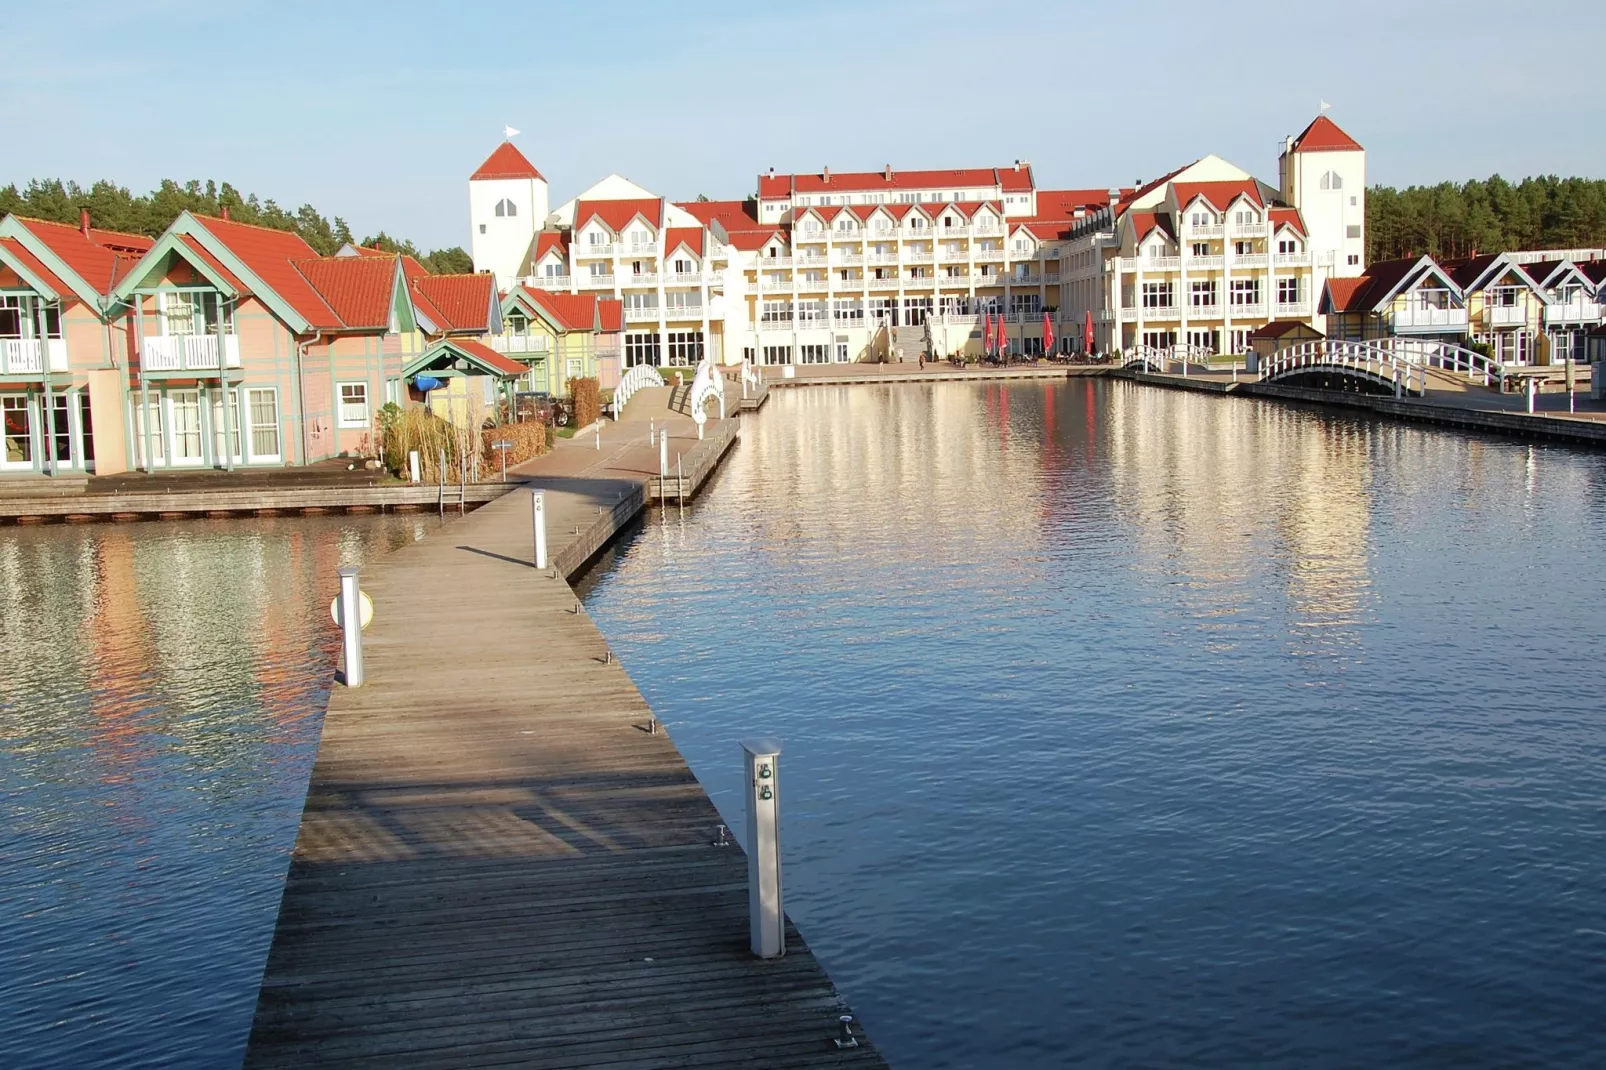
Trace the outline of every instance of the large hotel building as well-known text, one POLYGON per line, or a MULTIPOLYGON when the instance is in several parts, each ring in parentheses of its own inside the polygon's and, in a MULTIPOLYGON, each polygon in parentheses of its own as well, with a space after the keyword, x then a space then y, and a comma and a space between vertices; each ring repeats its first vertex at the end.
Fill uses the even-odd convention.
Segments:
POLYGON ((499 287, 618 299, 624 310, 623 364, 690 365, 706 350, 723 363, 825 363, 908 357, 929 343, 939 354, 980 349, 980 315, 1002 314, 1014 353, 1042 353, 1046 324, 1062 352, 1080 350, 1090 321, 1097 350, 1185 343, 1218 352, 1241 351, 1250 332, 1276 319, 1311 320, 1325 278, 1360 275, 1364 269, 1365 152, 1324 115, 1286 143, 1275 187, 1212 155, 1136 188, 1040 189, 1030 163, 947 170, 760 174, 752 195, 742 200, 672 202, 614 174, 553 209, 544 175, 510 142, 502 143, 470 178, 474 269, 494 273, 499 287))

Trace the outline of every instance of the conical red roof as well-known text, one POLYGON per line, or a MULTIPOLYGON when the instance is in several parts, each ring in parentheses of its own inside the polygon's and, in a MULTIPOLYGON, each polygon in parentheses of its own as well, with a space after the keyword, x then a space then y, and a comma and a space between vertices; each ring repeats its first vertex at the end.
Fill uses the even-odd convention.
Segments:
POLYGON ((484 180, 532 178, 545 181, 544 177, 510 141, 503 141, 471 176, 471 180, 484 180))
POLYGON ((1362 151, 1362 147, 1333 122, 1324 115, 1319 115, 1293 142, 1293 152, 1328 151, 1362 151))

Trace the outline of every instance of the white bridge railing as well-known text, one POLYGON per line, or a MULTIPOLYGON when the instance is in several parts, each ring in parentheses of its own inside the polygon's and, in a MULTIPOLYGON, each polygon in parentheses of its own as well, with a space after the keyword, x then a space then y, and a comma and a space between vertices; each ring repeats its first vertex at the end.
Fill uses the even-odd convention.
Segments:
POLYGON ((613 406, 614 418, 617 419, 632 396, 641 389, 648 387, 661 387, 666 385, 657 368, 650 365, 637 365, 629 369, 624 373, 615 389, 613 397, 613 406))
POLYGON ((1397 356, 1385 348, 1371 343, 1334 340, 1323 340, 1302 343, 1277 351, 1268 358, 1261 371, 1261 382, 1268 382, 1316 371, 1330 371, 1391 388, 1397 397, 1405 393, 1421 394, 1425 387, 1425 374, 1421 366, 1397 356))
POLYGON ((1504 388, 1507 367, 1500 362, 1484 355, 1451 343, 1437 340, 1390 337, 1373 343, 1379 348, 1388 352, 1404 362, 1417 367, 1434 367, 1448 372, 1466 375, 1468 381, 1482 380, 1484 386, 1504 388))
POLYGON ((1141 367, 1145 371, 1155 370, 1166 373, 1171 362, 1180 362, 1182 374, 1186 376, 1190 364, 1208 366, 1210 359, 1216 355, 1214 350, 1208 347, 1183 343, 1179 343, 1168 347, 1155 347, 1144 344, 1133 347, 1127 350, 1123 359, 1123 368, 1141 367))

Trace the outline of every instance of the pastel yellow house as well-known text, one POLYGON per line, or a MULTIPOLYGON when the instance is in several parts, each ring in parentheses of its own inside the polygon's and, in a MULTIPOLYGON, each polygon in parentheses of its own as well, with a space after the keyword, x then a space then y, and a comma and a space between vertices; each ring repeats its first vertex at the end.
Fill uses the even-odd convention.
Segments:
POLYGON ((1476 341, 1488 347, 1490 357, 1504 364, 1549 364, 1551 359, 1551 342, 1544 332, 1544 311, 1548 301, 1542 289, 1521 266, 1502 253, 1440 261, 1441 265, 1463 292, 1468 315, 1468 331, 1476 341))
POLYGON ((1317 312, 1325 317, 1329 338, 1352 341, 1372 341, 1392 337, 1406 337, 1461 345, 1465 340, 1468 318, 1464 294, 1454 279, 1428 256, 1375 262, 1358 278, 1327 278, 1317 312))
POLYGON ((527 370, 519 381, 518 390, 566 396, 569 380, 578 377, 597 377, 605 390, 618 383, 622 306, 618 299, 601 299, 591 294, 563 294, 519 284, 502 297, 503 333, 491 343, 494 349, 523 364, 527 370))

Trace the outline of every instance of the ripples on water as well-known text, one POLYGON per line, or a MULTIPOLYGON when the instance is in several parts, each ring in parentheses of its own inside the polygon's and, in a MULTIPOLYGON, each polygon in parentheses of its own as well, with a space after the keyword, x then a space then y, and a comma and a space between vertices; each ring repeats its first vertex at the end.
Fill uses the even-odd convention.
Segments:
POLYGON ((299 816, 339 639, 325 608, 336 591, 335 571, 419 536, 432 524, 416 518, 370 517, 0 529, 0 1001, 0 1067, 228 1067, 240 1065, 299 816))
POLYGON ((724 813, 740 828, 740 738, 771 733, 785 740, 787 905, 896 1067, 1588 1066, 1606 1049, 1606 837, 1600 586, 1606 457, 1117 382, 1054 385, 813 388, 776 393, 702 503, 652 522, 590 581, 588 604, 724 813))

